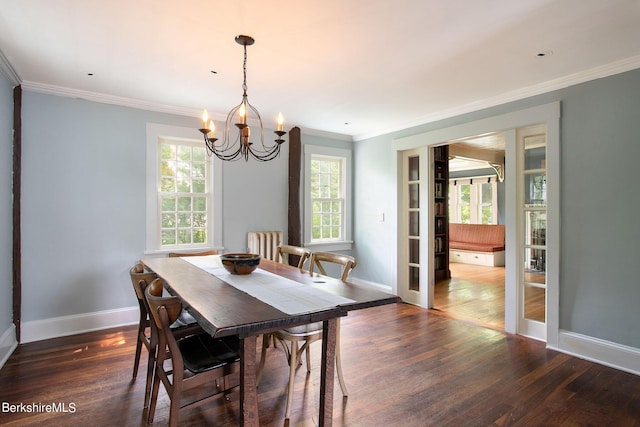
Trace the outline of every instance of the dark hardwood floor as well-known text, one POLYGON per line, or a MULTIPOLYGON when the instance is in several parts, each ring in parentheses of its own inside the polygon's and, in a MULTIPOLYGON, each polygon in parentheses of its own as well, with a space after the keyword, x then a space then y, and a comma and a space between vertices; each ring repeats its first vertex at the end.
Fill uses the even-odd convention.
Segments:
POLYGON ((469 321, 488 327, 504 331, 505 301, 504 297, 505 283, 505 267, 491 267, 458 263, 450 263, 451 278, 437 282, 435 286, 434 299, 434 309, 441 311, 452 317, 469 321))
MULTIPOLYGON (((350 396, 344 400, 336 383, 334 404, 334 426, 640 426, 640 377, 546 349, 543 343, 511 335, 406 304, 398 304, 354 312, 342 320, 343 368, 350 396)), ((135 344, 135 328, 130 326, 21 345, 0 371, 0 425, 16 426, 145 426, 143 408, 145 362, 141 363, 140 374, 135 382, 130 382, 135 344), (65 405, 76 412, 10 412, 7 405, 35 404, 43 406, 48 404, 65 405)), ((286 400, 287 366, 282 350, 270 349, 264 378, 259 388, 260 424, 267 426, 287 425, 283 420, 286 400)), ((298 371, 290 426, 317 426, 320 345, 316 343, 313 347, 312 372, 298 371)), ((181 413, 180 426, 235 426, 238 419, 238 392, 231 399, 181 413)), ((154 425, 166 425, 168 417, 168 399, 162 390, 154 425)))

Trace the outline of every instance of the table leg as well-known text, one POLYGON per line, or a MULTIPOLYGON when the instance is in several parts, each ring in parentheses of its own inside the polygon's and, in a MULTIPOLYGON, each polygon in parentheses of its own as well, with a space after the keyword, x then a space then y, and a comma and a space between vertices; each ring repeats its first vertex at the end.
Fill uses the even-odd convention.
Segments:
POLYGON ((335 318, 323 322, 322 357, 320 392, 319 425, 325 427, 330 427, 332 424, 334 376, 335 364, 335 353, 337 333, 337 319, 335 318))
POLYGON ((240 426, 247 427, 255 427, 259 426, 259 420, 257 398, 256 371, 256 348, 257 336, 251 336, 240 339, 240 407, 241 415, 240 426))

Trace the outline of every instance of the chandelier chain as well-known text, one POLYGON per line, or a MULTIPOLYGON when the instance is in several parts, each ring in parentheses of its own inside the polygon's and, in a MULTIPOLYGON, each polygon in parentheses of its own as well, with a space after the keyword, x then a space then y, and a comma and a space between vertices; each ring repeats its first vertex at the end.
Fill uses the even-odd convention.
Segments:
POLYGON ((243 82, 242 87, 244 92, 246 93, 247 89, 246 78, 247 80, 247 46, 245 42, 244 47, 244 52, 243 71, 243 82))

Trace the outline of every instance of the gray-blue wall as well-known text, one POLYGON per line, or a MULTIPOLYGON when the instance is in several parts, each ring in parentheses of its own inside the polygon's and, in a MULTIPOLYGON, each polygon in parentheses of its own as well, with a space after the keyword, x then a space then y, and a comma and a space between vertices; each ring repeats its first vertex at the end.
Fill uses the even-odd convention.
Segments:
MULTIPOLYGON (((635 169, 640 153, 637 126, 640 121, 640 69, 500 106, 354 143, 354 252, 359 264, 353 274, 358 279, 389 285, 395 282, 395 268, 389 262, 397 240, 395 155, 391 140, 561 100, 561 168, 560 329, 640 349, 639 311, 640 283, 634 269, 640 232, 636 219, 640 206, 640 192, 635 190, 635 169)), ((136 259, 143 257, 145 216, 145 124, 149 122, 190 127, 198 126, 197 119, 33 93, 25 91, 23 106, 23 280, 23 321, 28 321, 135 306, 127 270, 136 259)), ((224 165, 224 243, 227 250, 242 250, 246 244, 246 231, 254 229, 286 229, 287 151, 278 160, 264 164, 238 162, 224 165)), ((11 91, 8 83, 0 82, 0 140, 1 154, 0 209, 10 214, 10 143, 11 91)), ((3 305, 0 327, 10 322, 10 257, 2 256, 0 260, 0 301, 3 305)), ((10 234, 10 215, 2 215, 2 235, 10 234)), ((10 251, 9 238, 2 240, 0 251, 10 251)))
POLYGON ((391 144, 394 139, 448 127, 556 101, 561 101, 561 178, 560 329, 640 349, 640 330, 637 326, 640 316, 640 280, 635 269, 640 239, 640 227, 637 220, 640 209, 640 192, 635 187, 637 163, 640 158, 640 69, 605 78, 596 80, 520 101, 369 139, 355 143, 355 253, 359 263, 356 275, 363 279, 388 285, 392 284, 394 267, 388 261, 388 247, 395 247, 396 238, 395 221, 396 200, 392 195, 396 195, 395 155, 391 144), (372 213, 381 211, 391 213, 393 221, 379 222, 372 213))
MULTIPOLYGON (((198 117, 190 118, 25 91, 23 103, 23 161, 22 246, 23 322, 137 306, 127 270, 137 261, 144 257, 145 241, 146 122, 195 128, 199 125, 198 117)), ((286 230, 287 207, 288 149, 287 144, 278 159, 265 163, 239 161, 223 164, 223 242, 227 251, 242 251, 246 246, 246 232, 254 230, 286 230)))

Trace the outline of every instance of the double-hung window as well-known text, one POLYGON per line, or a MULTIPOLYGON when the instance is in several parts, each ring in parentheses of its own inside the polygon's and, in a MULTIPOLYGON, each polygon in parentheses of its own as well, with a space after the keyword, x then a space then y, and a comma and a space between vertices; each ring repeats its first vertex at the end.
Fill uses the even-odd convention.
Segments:
POLYGON ((201 140, 184 137, 185 133, 192 136, 192 130, 188 129, 149 124, 147 130, 147 253, 193 249, 207 249, 221 246, 219 228, 218 204, 220 190, 219 179, 214 178, 215 167, 201 140))
POLYGON ((323 250, 347 250, 351 248, 351 150, 309 145, 305 145, 305 217, 304 221, 305 237, 305 246, 314 247, 323 250))
POLYGON ((466 224, 497 224, 498 213, 497 208, 497 178, 494 176, 490 177, 478 177, 467 179, 451 179, 449 186, 449 208, 450 222, 466 224))

